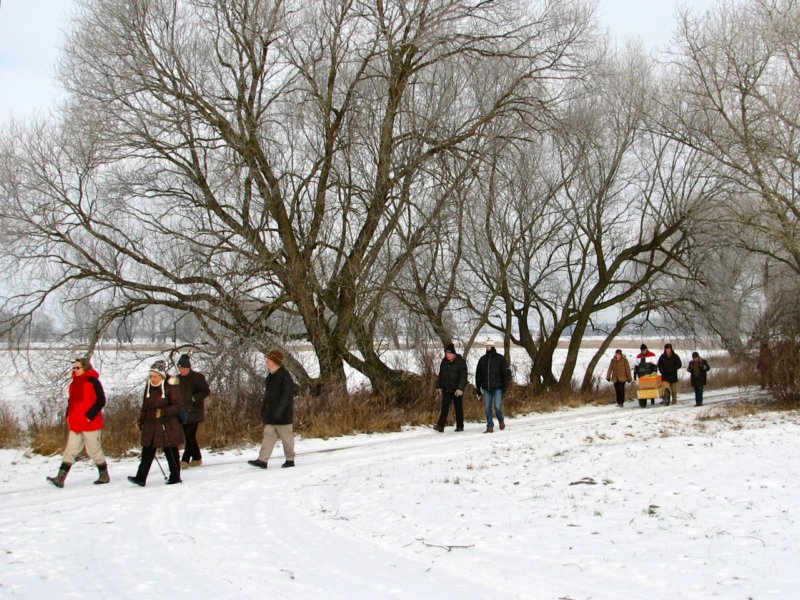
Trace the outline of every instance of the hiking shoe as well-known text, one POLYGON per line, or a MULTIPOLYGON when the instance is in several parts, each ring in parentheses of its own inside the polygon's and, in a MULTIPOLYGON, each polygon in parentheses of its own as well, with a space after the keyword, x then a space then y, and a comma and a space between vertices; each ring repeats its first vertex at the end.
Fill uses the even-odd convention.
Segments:
POLYGON ((292 460, 287 460, 280 466, 283 468, 290 468, 295 466, 295 462, 292 460))
POLYGON ((493 433, 493 428, 491 428, 487 427, 483 433, 493 433))
POLYGON ((145 482, 136 478, 136 477, 132 476, 128 476, 127 479, 128 481, 141 487, 145 487, 145 482))
POLYGON ((247 461, 250 465, 264 469, 266 469, 268 466, 267 462, 263 461, 259 459, 254 459, 256 460, 251 460, 247 461))
POLYGON ((190 463, 186 461, 182 461, 181 460, 180 465, 182 469, 190 468, 190 463))
POLYGON ((500 422, 499 426, 500 430, 504 430, 505 429, 505 425, 504 421, 502 422, 500 422))
POLYGON ((459 428, 457 428, 456 427, 455 432, 462 432, 464 431, 463 427, 459 428))
POLYGON ((199 459, 191 462, 190 465, 192 467, 197 467, 202 466, 203 462, 203 461, 199 459))
POLYGON ((434 426, 434 430, 438 431, 439 432, 443 432, 444 430, 444 428, 439 428, 438 426, 434 426))

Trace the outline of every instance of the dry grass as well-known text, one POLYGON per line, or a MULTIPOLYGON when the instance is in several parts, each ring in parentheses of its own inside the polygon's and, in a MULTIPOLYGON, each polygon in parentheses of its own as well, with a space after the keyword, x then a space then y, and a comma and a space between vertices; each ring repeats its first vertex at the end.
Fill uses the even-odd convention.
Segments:
MULTIPOLYGON (((300 393, 295 400, 295 431, 306 437, 328 438, 357 433, 396 432, 407 426, 432 426, 437 420, 440 404, 435 394, 435 376, 430 375, 411 379, 393 402, 363 391, 350 394, 333 394, 321 397, 300 393)), ((201 448, 219 449, 260 442, 263 430, 260 415, 264 379, 257 373, 242 373, 240 361, 223 379, 233 382, 223 387, 218 379, 213 386, 214 391, 206 406, 206 419, 198 433, 201 448)), ((548 412, 590 404, 603 405, 614 403, 613 387, 598 380, 594 390, 586 392, 571 388, 536 393, 532 386, 513 385, 503 399, 505 417, 536 412, 548 412)), ((104 411, 105 424, 104 450, 111 457, 125 456, 140 446, 139 432, 136 426, 141 399, 139 393, 111 398, 104 411)), ((34 451, 48 455, 62 453, 67 431, 63 421, 63 406, 54 407, 43 403, 29 415, 27 433, 34 451)), ((751 366, 742 366, 717 356, 712 362, 707 389, 755 385, 758 375, 751 366)), ((763 410, 775 410, 775 404, 744 402, 727 405, 703 415, 704 420, 732 418, 763 410)), ((8 447, 25 441, 25 429, 8 414, 0 411, 0 445, 8 447)), ((470 384, 465 392, 464 409, 466 422, 484 422, 484 400, 478 397, 470 384)), ((691 393, 687 375, 680 383, 681 392, 691 393)), ((635 386, 628 386, 628 396, 635 396, 635 386)), ((451 408, 448 425, 452 426, 455 412, 451 408)))
POLYGON ((103 442, 103 450, 108 456, 115 457, 127 456, 135 448, 140 447, 140 434, 137 423, 139 417, 141 402, 141 396, 137 393, 110 397, 103 412, 104 425, 103 442))
POLYGON ((10 408, 5 405, 0 405, 0 447, 6 448, 15 447, 22 442, 24 435, 24 429, 15 416, 10 408))

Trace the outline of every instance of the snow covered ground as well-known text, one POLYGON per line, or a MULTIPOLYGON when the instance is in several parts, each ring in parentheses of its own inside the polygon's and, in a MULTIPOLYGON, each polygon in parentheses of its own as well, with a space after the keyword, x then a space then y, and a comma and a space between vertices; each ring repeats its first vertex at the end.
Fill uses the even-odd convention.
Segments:
POLYGON ((206 455, 204 466, 185 471, 183 485, 166 486, 156 464, 144 489, 124 480, 136 470, 135 458, 110 462, 111 485, 92 486, 97 471, 85 461, 75 465, 63 490, 47 485, 44 476, 55 474, 61 457, 28 456, 22 451, 0 450, 0 598, 286 598, 296 599, 449 598, 604 599, 703 598, 797 598, 800 581, 800 524, 794 512, 800 503, 800 414, 768 413, 733 419, 707 419, 741 394, 738 390, 707 391, 706 406, 697 409, 687 394, 677 406, 640 409, 634 403, 584 408, 509 418, 507 430, 483 435, 481 423, 468 423, 464 433, 417 428, 394 434, 364 435, 328 440, 298 440, 297 468, 281 469, 280 445, 266 470, 255 469, 245 462, 256 455, 255 447, 206 455))

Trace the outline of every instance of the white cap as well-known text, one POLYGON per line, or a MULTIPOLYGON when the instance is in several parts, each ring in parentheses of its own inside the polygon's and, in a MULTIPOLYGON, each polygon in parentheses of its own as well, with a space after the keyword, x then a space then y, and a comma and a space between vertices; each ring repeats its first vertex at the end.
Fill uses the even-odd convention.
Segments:
POLYGON ((492 338, 490 336, 488 339, 487 337, 486 344, 484 344, 488 347, 495 347, 495 344, 492 338))

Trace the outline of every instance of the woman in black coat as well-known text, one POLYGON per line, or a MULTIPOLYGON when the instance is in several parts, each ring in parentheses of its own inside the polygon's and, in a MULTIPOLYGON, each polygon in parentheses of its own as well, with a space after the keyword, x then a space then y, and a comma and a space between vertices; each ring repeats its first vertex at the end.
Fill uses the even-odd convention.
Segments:
POLYGON ((151 366, 143 398, 138 424, 141 431, 141 440, 142 448, 141 459, 136 476, 128 476, 129 481, 140 486, 144 486, 157 449, 163 447, 170 473, 167 484, 181 483, 178 447, 184 443, 184 433, 179 417, 181 406, 181 396, 179 387, 172 382, 166 382, 166 362, 158 361, 151 366))

